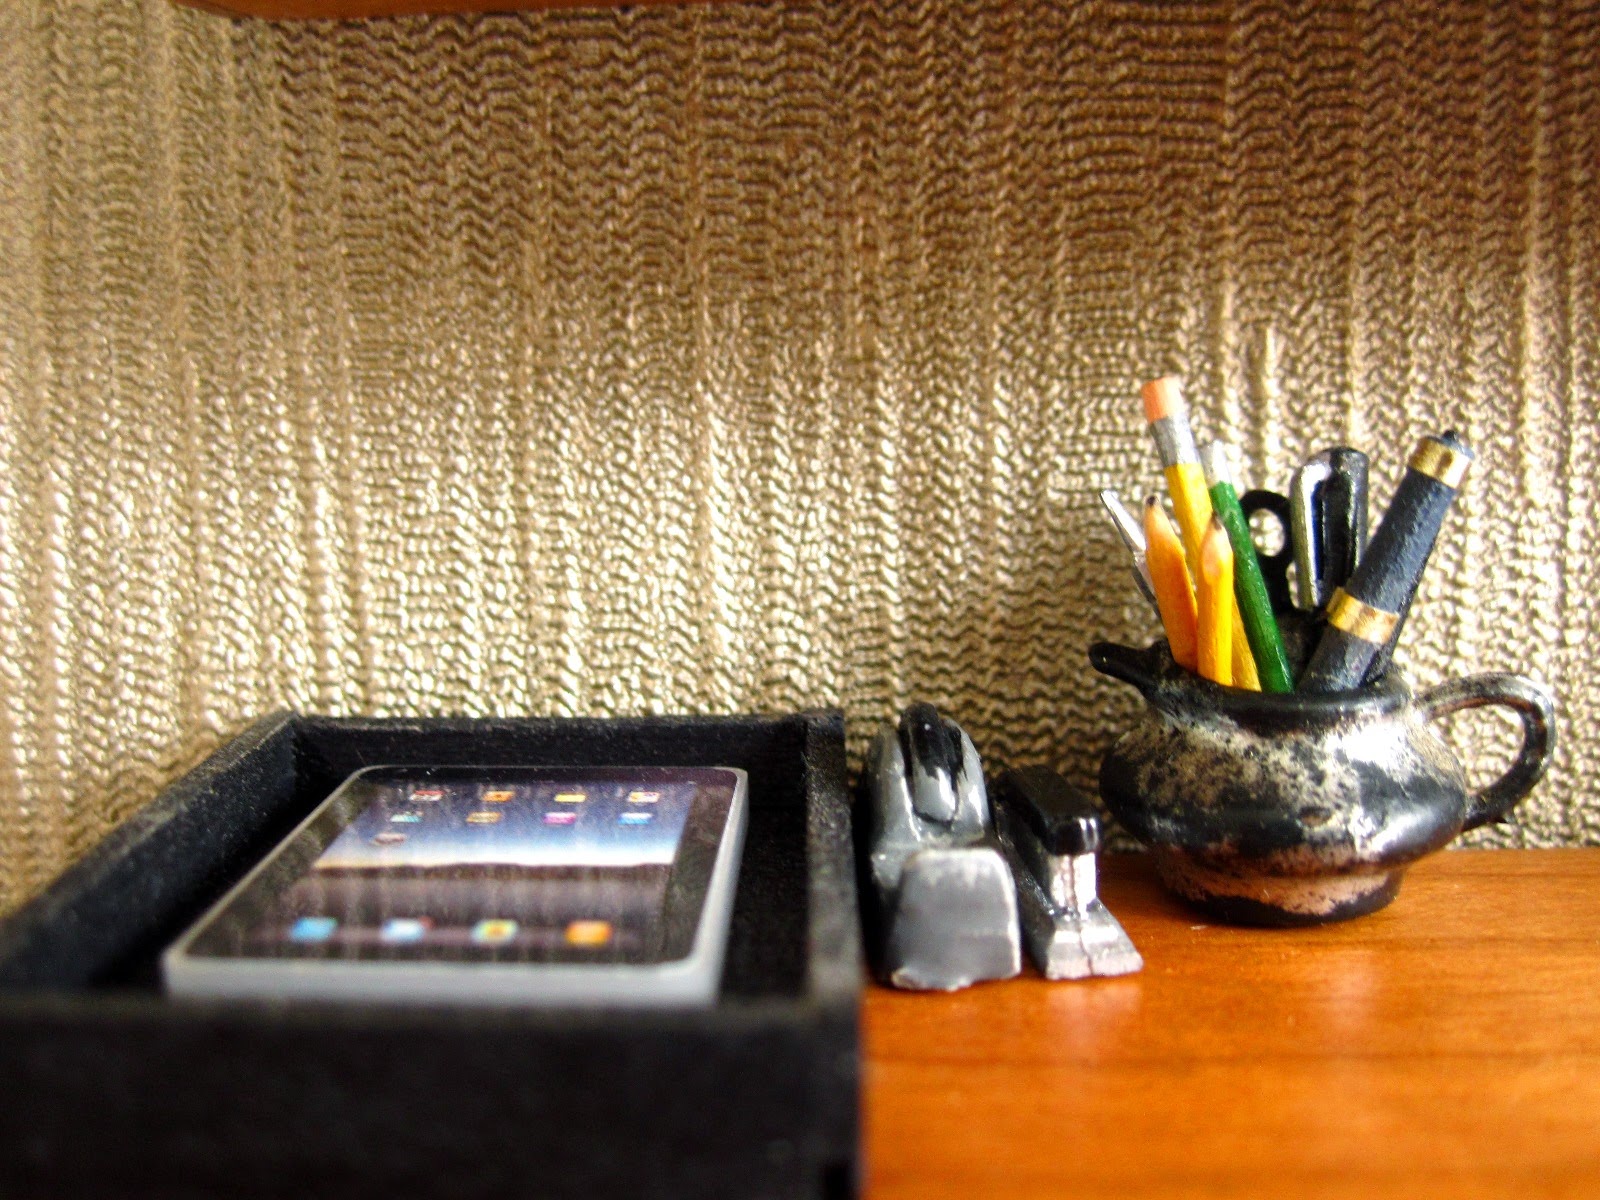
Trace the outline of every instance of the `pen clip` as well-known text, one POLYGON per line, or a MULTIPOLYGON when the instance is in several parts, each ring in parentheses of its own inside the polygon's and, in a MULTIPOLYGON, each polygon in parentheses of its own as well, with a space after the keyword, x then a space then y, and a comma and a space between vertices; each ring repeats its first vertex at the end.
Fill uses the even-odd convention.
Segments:
POLYGON ((1296 594, 1299 608, 1313 612, 1321 611, 1329 597, 1321 593, 1319 585, 1323 575, 1323 533, 1318 491, 1331 476, 1332 466, 1327 452, 1322 452, 1307 460, 1293 475, 1290 491, 1290 539, 1292 543, 1292 556, 1296 569, 1296 594))
POLYGON ((1345 585, 1365 551, 1367 539, 1368 459, 1364 453, 1344 446, 1326 451, 1330 475, 1318 491, 1316 507, 1320 516, 1319 569, 1318 593, 1326 592, 1330 599, 1334 590, 1345 585))

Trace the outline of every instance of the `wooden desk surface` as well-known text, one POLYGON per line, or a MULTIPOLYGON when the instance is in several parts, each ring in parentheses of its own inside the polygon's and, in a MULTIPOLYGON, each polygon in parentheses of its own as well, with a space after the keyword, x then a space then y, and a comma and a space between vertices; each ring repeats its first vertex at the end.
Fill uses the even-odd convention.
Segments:
POLYGON ((1025 1196, 1357 1196, 1600 1195, 1600 850, 1447 852, 1412 868, 1396 902, 1375 916, 1318 930, 1258 931, 1217 926, 1168 899, 1138 856, 1103 859, 1101 892, 1146 959, 1143 973, 1121 979, 1047 985, 1037 975, 948 994, 909 994, 871 987, 864 1006, 867 1196, 873 1200, 1025 1196))

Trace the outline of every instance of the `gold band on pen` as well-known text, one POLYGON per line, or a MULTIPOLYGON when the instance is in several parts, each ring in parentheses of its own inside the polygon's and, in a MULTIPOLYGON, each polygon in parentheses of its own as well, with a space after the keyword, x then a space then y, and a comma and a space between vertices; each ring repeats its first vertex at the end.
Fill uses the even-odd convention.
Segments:
POLYGON ((1400 619, 1398 614, 1373 607, 1353 597, 1342 588, 1337 588, 1327 606, 1327 616, 1329 623, 1352 636, 1375 645, 1387 645, 1400 619))
POLYGON ((1409 468, 1432 478, 1453 490, 1458 490, 1472 462, 1471 456, 1433 438, 1424 438, 1419 443, 1408 464, 1409 468))

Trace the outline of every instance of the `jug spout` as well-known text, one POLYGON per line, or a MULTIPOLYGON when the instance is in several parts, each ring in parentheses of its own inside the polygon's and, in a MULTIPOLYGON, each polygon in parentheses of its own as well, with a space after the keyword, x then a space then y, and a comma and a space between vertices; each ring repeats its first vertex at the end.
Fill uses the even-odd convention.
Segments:
POLYGON ((1128 683, 1137 688, 1149 699, 1153 698, 1161 673, 1161 656, 1158 652, 1159 645, 1143 650, 1112 642, 1098 642, 1089 649, 1090 664, 1101 673, 1128 683))

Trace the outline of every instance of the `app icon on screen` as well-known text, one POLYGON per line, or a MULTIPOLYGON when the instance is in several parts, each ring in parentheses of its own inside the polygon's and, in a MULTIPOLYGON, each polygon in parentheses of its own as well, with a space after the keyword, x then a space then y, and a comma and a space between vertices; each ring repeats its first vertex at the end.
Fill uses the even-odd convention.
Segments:
POLYGON ((514 791, 509 789, 486 790, 481 797, 484 803, 498 804, 511 802, 514 797, 514 791))
POLYGON ((474 943, 482 945, 491 945, 502 944, 512 939, 517 932, 518 924, 515 920, 503 919, 490 919, 479 921, 472 929, 471 938, 474 943))
POLYGON ((550 811, 543 814, 543 821, 545 825, 560 826, 570 826, 576 824, 578 813, 571 811, 550 811))
POLYGON ((316 916, 299 917, 289 929, 289 940, 300 943, 314 943, 326 941, 333 935, 338 925, 338 920, 332 917, 316 916))
POLYGON ((419 823, 422 819, 419 813, 402 812, 393 814, 389 817, 390 823, 397 823, 406 824, 419 823))
POLYGON ((628 803, 641 805, 658 803, 662 793, 655 791, 629 791, 627 799, 628 803))
POLYGON ((423 939, 433 923, 428 918, 390 918, 384 922, 380 930, 380 941, 391 944, 413 943, 423 939))
POLYGON ((466 822, 473 824, 494 824, 501 821, 501 813, 492 811, 478 811, 467 814, 466 822))
POLYGON ((410 793, 410 799, 414 801, 429 802, 441 801, 443 797, 443 789, 438 787, 413 787, 410 793))
POLYGON ((394 846, 406 842, 406 834, 386 831, 375 835, 371 840, 373 844, 381 846, 394 846))
POLYGON ((650 812, 622 812, 618 818, 618 823, 624 825, 642 825, 650 823, 655 815, 650 812))
POLYGON ((607 920, 577 920, 569 922, 565 930, 565 939, 569 945, 580 946, 597 946, 604 945, 610 941, 612 936, 612 925, 607 920))
POLYGON ((585 802, 587 798, 586 793, 581 792, 564 792, 555 794, 553 798, 556 803, 569 804, 580 804, 585 802))

